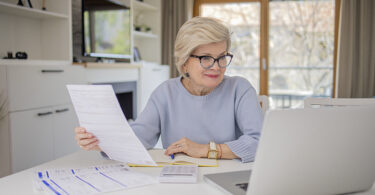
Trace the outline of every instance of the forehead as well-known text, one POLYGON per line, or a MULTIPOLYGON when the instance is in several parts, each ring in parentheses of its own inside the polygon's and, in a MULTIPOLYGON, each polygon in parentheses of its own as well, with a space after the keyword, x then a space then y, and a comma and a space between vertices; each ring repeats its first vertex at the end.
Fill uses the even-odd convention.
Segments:
POLYGON ((193 53, 197 55, 198 54, 206 54, 217 55, 222 54, 226 52, 227 46, 226 41, 220 41, 222 42, 211 43, 198 46, 193 52, 193 53))

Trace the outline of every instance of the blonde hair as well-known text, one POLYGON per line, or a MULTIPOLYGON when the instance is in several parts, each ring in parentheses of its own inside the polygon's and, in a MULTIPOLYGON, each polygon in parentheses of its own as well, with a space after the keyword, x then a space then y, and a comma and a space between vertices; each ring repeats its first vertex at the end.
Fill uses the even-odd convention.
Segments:
POLYGON ((199 16, 191 19, 184 23, 179 30, 175 42, 175 51, 174 49, 175 64, 180 74, 184 75, 182 71, 182 67, 185 63, 191 54, 198 46, 206 44, 219 42, 226 41, 227 45, 227 51, 229 51, 231 45, 230 32, 229 28, 220 20, 215 18, 207 17, 199 17, 199 16))

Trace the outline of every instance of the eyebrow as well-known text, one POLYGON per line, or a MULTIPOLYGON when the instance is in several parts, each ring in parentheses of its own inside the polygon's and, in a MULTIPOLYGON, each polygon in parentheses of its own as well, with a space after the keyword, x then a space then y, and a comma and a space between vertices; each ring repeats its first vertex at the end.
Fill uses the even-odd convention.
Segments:
MULTIPOLYGON (((217 56, 220 56, 225 54, 229 52, 225 51, 221 53, 217 56)), ((207 53, 203 53, 201 55, 213 56, 211 54, 207 53)))

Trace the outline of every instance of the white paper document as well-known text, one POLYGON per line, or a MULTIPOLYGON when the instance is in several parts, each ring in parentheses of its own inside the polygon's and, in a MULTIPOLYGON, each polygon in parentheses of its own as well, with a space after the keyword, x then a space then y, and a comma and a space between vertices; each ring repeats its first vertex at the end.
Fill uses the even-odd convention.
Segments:
POLYGON ((87 195, 120 190, 152 184, 158 183, 158 180, 154 177, 140 173, 135 172, 130 170, 126 164, 113 164, 109 165, 103 165, 74 169, 59 169, 39 170, 35 172, 33 180, 35 191, 43 191, 49 194, 61 195, 66 194, 73 195, 77 194, 81 195, 83 194, 87 195))
POLYGON ((156 166, 156 164, 143 145, 136 136, 127 121, 124 115, 111 85, 68 85, 67 87, 74 107, 79 120, 80 126, 85 127, 87 131, 94 134, 99 139, 99 147, 112 159, 127 163, 140 164, 156 166))

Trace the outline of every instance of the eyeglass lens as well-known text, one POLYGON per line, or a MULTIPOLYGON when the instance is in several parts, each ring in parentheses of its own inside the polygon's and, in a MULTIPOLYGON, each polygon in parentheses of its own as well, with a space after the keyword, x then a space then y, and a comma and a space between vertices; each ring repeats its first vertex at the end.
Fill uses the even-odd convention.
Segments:
MULTIPOLYGON (((201 58, 201 64, 204 68, 208 68, 214 64, 215 60, 213 57, 209 56, 205 56, 201 58)), ((227 55, 221 57, 217 59, 219 66, 224 68, 225 67, 230 63, 232 57, 227 55)))

